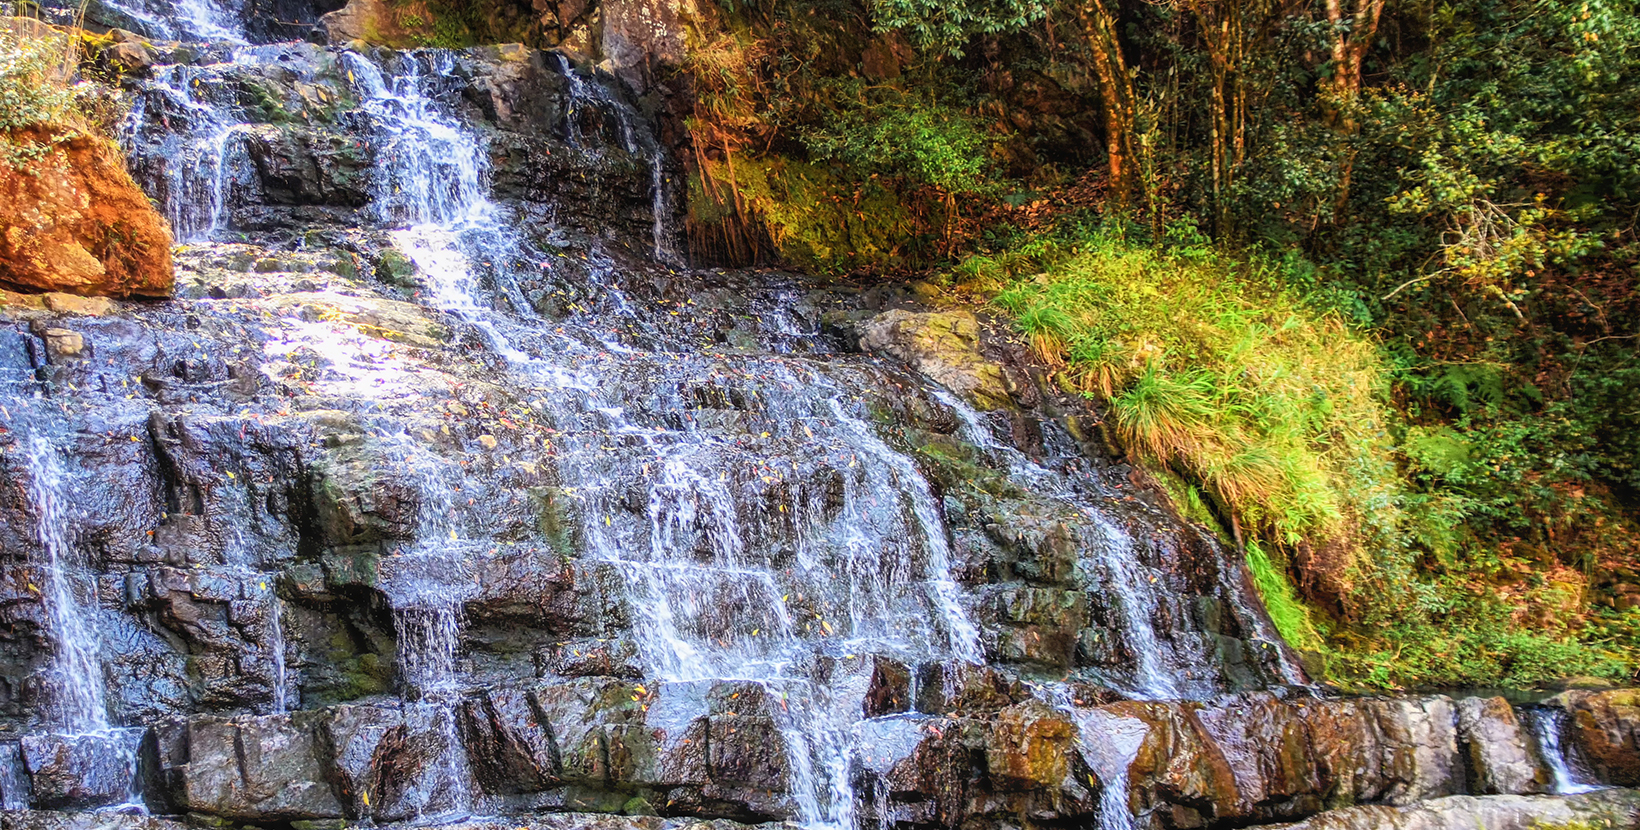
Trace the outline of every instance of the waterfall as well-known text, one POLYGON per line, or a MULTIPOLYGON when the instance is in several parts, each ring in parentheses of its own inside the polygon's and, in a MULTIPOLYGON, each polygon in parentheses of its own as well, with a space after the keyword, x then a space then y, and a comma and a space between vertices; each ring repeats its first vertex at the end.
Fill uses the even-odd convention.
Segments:
POLYGON ((418 822, 448 821, 471 816, 473 800, 466 752, 456 727, 456 710, 464 690, 457 663, 461 648, 463 603, 474 593, 468 560, 471 545, 464 541, 452 493, 455 489, 441 460, 406 434, 383 431, 374 437, 385 446, 384 456, 401 462, 392 471, 418 495, 416 537, 410 545, 393 552, 391 565, 385 568, 383 588, 391 605, 397 639, 397 656, 404 697, 415 700, 407 706, 406 715, 436 722, 444 745, 437 762, 439 786, 446 788, 448 804, 436 814, 423 813, 439 794, 436 787, 426 790, 418 807, 418 822))
POLYGON ((269 577, 264 577, 265 584, 269 585, 268 592, 269 614, 269 641, 267 648, 272 659, 275 673, 272 692, 273 713, 278 714, 285 714, 288 710, 290 691, 286 650, 287 646, 283 627, 283 605, 273 587, 274 581, 269 577))
MULTIPOLYGON (((432 92, 455 67, 446 53, 424 52, 404 57, 394 73, 350 52, 342 57, 378 138, 374 210, 426 279, 429 303, 479 329, 521 380, 542 385, 555 422, 587 426, 562 435, 557 465, 565 487, 581 496, 587 557, 611 563, 621 575, 640 652, 654 677, 671 681, 750 680, 767 688, 783 736, 798 814, 811 827, 851 827, 854 810, 850 773, 865 681, 829 686, 808 675, 816 653, 857 655, 878 651, 918 659, 980 660, 979 639, 950 572, 950 547, 936 501, 913 462, 889 448, 855 411, 848 392, 828 379, 779 363, 762 367, 772 383, 804 390, 795 422, 825 423, 824 436, 784 434, 796 463, 747 476, 757 462, 707 435, 644 424, 628 415, 620 402, 602 400, 600 366, 573 339, 544 337, 481 299, 487 291, 510 296, 509 263, 526 258, 506 214, 488 198, 488 158, 482 139, 451 116, 432 92), (798 547, 796 568, 771 563, 762 513, 770 509, 798 547), (611 481, 637 481, 647 493, 647 509, 637 523, 626 509, 605 502, 611 481), (806 486, 814 478, 842 482, 843 511, 831 517, 815 507, 828 497, 806 486), (762 501, 775 483, 790 488, 788 503, 771 507, 762 501)), ((390 585, 407 684, 434 691, 454 673, 445 661, 459 631, 459 605, 438 598, 426 579, 416 591, 390 585)), ((571 109, 595 106, 614 113, 627 153, 651 160, 657 247, 664 242, 664 180, 657 150, 638 138, 632 113, 570 71, 571 109)), ((642 361, 665 359, 602 341, 598 347, 642 361)), ((452 527, 422 527, 422 540, 457 538, 452 527)), ((585 140, 573 112, 567 130, 572 142, 585 140)), ((423 516, 443 510, 434 499, 423 503, 423 516)), ((396 456, 413 460, 417 452, 407 445, 396 456)), ((419 487, 424 494, 441 490, 431 480, 419 487)))
POLYGON ((1099 709, 1074 706, 1069 694, 1057 688, 1048 695, 1059 709, 1069 713, 1077 727, 1077 746, 1085 761, 1098 779, 1100 788, 1099 830, 1138 830, 1139 826, 1129 803, 1129 768, 1136 759, 1147 733, 1147 726, 1138 719, 1121 717, 1099 709))
MULTIPOLYGON (((194 301, 191 312, 212 326, 230 312, 266 332, 260 380, 291 390, 291 421, 320 432, 294 465, 368 464, 368 478, 334 477, 338 487, 371 487, 346 509, 368 516, 344 533, 319 528, 294 555, 266 543, 260 524, 304 520, 257 501, 275 488, 206 494, 224 520, 253 514, 255 523, 209 527, 233 538, 226 567, 236 580, 278 570, 290 609, 271 587, 233 594, 234 627, 257 630, 272 671, 252 678, 249 709, 285 710, 330 696, 330 657, 308 637, 353 591, 378 590, 389 610, 348 620, 371 655, 394 650, 398 702, 362 701, 376 722, 426 739, 413 761, 379 774, 414 777, 369 811, 424 823, 465 818, 484 808, 578 810, 540 770, 565 762, 558 723, 537 723, 546 696, 641 675, 665 713, 622 706, 618 727, 676 736, 722 714, 754 718, 789 777, 755 796, 703 794, 753 813, 823 830, 856 830, 871 805, 857 777, 873 763, 876 736, 892 733, 908 755, 939 718, 907 711, 867 718, 887 674, 913 685, 922 670, 943 672, 955 699, 957 665, 987 661, 975 612, 996 614, 995 597, 962 584, 1016 551, 971 522, 948 528, 945 512, 974 509, 934 484, 908 446, 937 429, 904 416, 931 403, 917 381, 875 359, 837 355, 810 285, 708 271, 686 276, 726 295, 757 284, 768 292, 698 311, 677 287, 668 155, 642 115, 603 77, 578 74, 560 54, 569 110, 562 127, 573 157, 520 165, 518 147, 547 150, 541 133, 496 133, 464 116, 485 108, 483 54, 434 50, 295 53, 309 47, 233 47, 228 63, 154 68, 129 122, 182 240, 238 242, 177 252, 184 269, 248 287, 246 303, 194 301), (486 509, 550 487, 554 542, 574 540, 560 594, 574 610, 542 607, 561 641, 548 645, 501 630, 525 615, 507 587, 477 581, 539 538, 525 508, 486 509), (521 792, 497 788, 479 736, 470 762, 457 714, 545 735, 521 792), (333 89, 345 78, 347 106, 309 123, 273 124, 246 98, 249 83, 281 77, 333 89), (424 432, 431 395, 469 400, 469 388, 486 398, 469 427, 500 397, 510 415, 526 403, 542 433, 424 432), (550 194, 604 193, 606 181, 541 182, 541 174, 590 161, 617 182, 624 203, 562 226, 546 199, 500 200, 492 183, 550 194), (264 146, 348 179, 320 204, 257 191, 264 146), (620 640, 620 667, 554 663, 561 649, 606 636, 620 640), (417 266, 413 282, 353 276, 390 245, 417 266), (395 319, 414 318, 450 332, 451 349, 393 339, 395 319), (753 687, 757 702, 723 714, 706 695, 753 687), (381 326, 339 320, 343 300, 381 314, 381 326), (333 559, 355 543, 383 545, 333 573, 333 559), (269 136, 288 127, 321 148, 272 145, 269 136), (323 147, 346 149, 344 162, 326 168, 323 147), (551 450, 532 452, 525 438, 550 435, 551 450), (361 138, 374 165, 357 179, 361 138), (630 262, 627 252, 647 249, 655 262, 630 262)), ((1066 597, 1059 609, 1087 607, 1066 589, 1085 581, 1123 649, 1089 672, 1135 698, 1205 698, 1224 686, 1198 668, 1214 659, 1200 632, 1163 630, 1179 579, 1093 482, 998 442, 983 417, 945 392, 934 393, 962 422, 962 437, 1032 494, 1022 508, 1072 528, 1076 574, 1031 580, 1031 589, 1066 597)), ((1145 733, 1137 721, 1082 707, 1061 692, 1050 699, 1078 725, 1077 747, 1098 778, 1101 830, 1134 830, 1126 776, 1145 733)), ((564 95, 564 87, 515 62, 532 94, 564 95)), ((1065 650, 1077 649, 1086 620, 1067 614, 1044 625, 1071 628, 1065 650)), ((530 561, 511 572, 556 581, 555 563, 530 561)), ((604 771, 623 796, 655 797, 604 771)), ((604 763, 613 768, 615 732, 602 732, 604 763)), ((171 540, 159 554, 186 557, 171 540)))
POLYGON ((0 810, 10 811, 30 809, 30 782, 21 755, 21 746, 16 743, 0 743, 0 810))
POLYGON ((172 65, 156 67, 142 95, 138 95, 120 136, 128 154, 145 141, 164 147, 156 184, 165 195, 164 208, 178 243, 206 242, 224 227, 233 185, 245 161, 241 139, 246 129, 232 104, 213 101, 210 96, 222 93, 214 77, 218 69, 208 66, 172 65))
POLYGON ((26 464, 32 484, 29 491, 36 522, 36 539, 47 560, 40 593, 55 651, 49 672, 54 696, 50 719, 57 725, 71 733, 84 734, 107 730, 109 726, 98 636, 91 615, 97 607, 93 586, 93 598, 87 602, 78 597, 74 580, 85 564, 71 538, 71 524, 67 511, 69 482, 59 459, 59 452, 46 440, 36 435, 26 442, 26 464))
POLYGON ((212 0, 98 0, 99 12, 104 15, 110 12, 128 19, 150 37, 163 40, 220 41, 243 43, 245 39, 238 17, 241 11, 238 7, 228 8, 212 0))
POLYGON ((393 552, 394 565, 384 587, 393 608, 398 635, 401 673, 407 686, 423 697, 445 697, 459 689, 456 661, 460 646, 462 602, 473 593, 466 557, 469 552, 456 522, 452 486, 435 456, 404 433, 390 433, 377 438, 388 447, 387 454, 401 462, 395 469, 415 490, 419 499, 416 538, 410 546, 393 552))
POLYGON ((1569 795, 1596 791, 1603 788, 1589 783, 1577 772, 1562 745, 1566 712, 1560 708, 1523 708, 1522 713, 1529 721, 1540 757, 1551 773, 1554 793, 1558 795, 1569 795))
POLYGON ((342 52, 341 59, 372 121, 377 139, 372 208, 380 221, 392 227, 431 224, 457 230, 469 225, 496 225, 496 208, 487 195, 488 160, 483 143, 456 120, 444 114, 429 94, 428 83, 448 76, 455 66, 453 54, 434 50, 408 54, 400 60, 404 73, 391 76, 357 52, 342 52))
POLYGON ((658 262, 674 265, 682 265, 682 257, 677 251, 673 240, 675 233, 668 223, 671 213, 671 187, 665 169, 666 152, 652 135, 638 130, 635 124, 638 118, 627 103, 600 84, 590 84, 578 73, 564 54, 558 53, 557 58, 561 74, 566 78, 569 99, 565 120, 565 138, 573 145, 595 153, 599 151, 595 145, 588 147, 577 114, 589 108, 615 113, 623 147, 628 154, 643 159, 650 169, 650 179, 652 256, 658 262))
POLYGON ((997 441, 979 413, 945 389, 935 389, 932 395, 958 415, 963 439, 1001 460, 1014 476, 1031 483, 1043 493, 1057 496, 1081 514, 1081 519, 1098 531, 1098 537, 1084 541, 1082 568, 1091 573, 1101 573, 1118 600, 1125 645, 1133 652, 1135 664, 1130 692, 1135 697, 1156 700, 1179 698, 1182 693, 1174 666, 1193 663, 1206 665, 1205 647, 1183 656, 1172 653, 1176 647, 1162 642, 1155 630, 1157 578, 1143 564, 1129 534, 1071 490, 1063 479, 1015 449, 997 441))

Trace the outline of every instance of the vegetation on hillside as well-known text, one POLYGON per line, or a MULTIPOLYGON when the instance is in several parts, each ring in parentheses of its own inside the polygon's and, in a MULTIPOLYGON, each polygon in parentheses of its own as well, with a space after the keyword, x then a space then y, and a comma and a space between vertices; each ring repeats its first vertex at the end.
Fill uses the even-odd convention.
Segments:
POLYGON ((0 20, 0 165, 25 170, 49 152, 54 141, 90 126, 81 109, 88 96, 86 88, 70 82, 78 59, 76 40, 28 20, 0 20), (50 135, 40 136, 31 131, 45 129, 50 135))
POLYGON ((1631 0, 1446 0, 1440 3, 1091 0, 1062 6, 1037 0, 721 2, 694 42, 690 236, 698 257, 721 261, 783 260, 820 269, 941 273, 1013 316, 1067 385, 1101 402, 1112 434, 1174 492, 1179 505, 1245 551, 1255 580, 1288 639, 1326 658, 1333 680, 1363 685, 1531 684, 1574 675, 1631 676, 1640 646, 1640 557, 1634 503, 1640 486, 1640 298, 1634 290, 1640 259, 1640 87, 1640 32, 1631 0))

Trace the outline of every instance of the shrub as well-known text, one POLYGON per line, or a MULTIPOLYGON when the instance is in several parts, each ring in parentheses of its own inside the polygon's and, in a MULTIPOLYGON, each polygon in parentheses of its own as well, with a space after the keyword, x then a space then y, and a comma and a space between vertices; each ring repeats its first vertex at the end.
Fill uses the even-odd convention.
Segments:
POLYGON ((31 21, 18 19, 0 28, 0 162, 21 170, 51 151, 51 143, 19 138, 18 132, 44 126, 51 132, 77 125, 76 106, 81 97, 79 88, 70 83, 74 62, 73 41, 31 21))
MULTIPOLYGON (((1336 315, 1314 309, 1283 287, 1282 262, 1260 258, 1236 259, 1197 245, 1165 251, 1130 246, 1107 235, 1095 235, 1034 261, 1030 278, 1008 277, 995 302, 1012 314, 1048 363, 1065 366, 1067 379, 1083 392, 1105 401, 1117 434, 1135 455, 1176 470, 1205 488, 1227 508, 1235 524, 1267 538, 1282 550, 1308 545, 1349 553, 1373 532, 1374 505, 1394 486, 1396 474, 1387 425, 1384 372, 1373 343, 1349 329, 1336 315)), ((1324 577, 1339 589, 1348 581, 1354 560, 1346 554, 1329 562, 1324 577)))
POLYGON ((901 178, 911 183, 935 187, 947 193, 978 193, 991 189, 990 138, 978 120, 961 111, 928 104, 897 102, 878 107, 852 109, 843 113, 833 129, 814 129, 804 136, 804 143, 814 157, 839 160, 865 173, 901 178))

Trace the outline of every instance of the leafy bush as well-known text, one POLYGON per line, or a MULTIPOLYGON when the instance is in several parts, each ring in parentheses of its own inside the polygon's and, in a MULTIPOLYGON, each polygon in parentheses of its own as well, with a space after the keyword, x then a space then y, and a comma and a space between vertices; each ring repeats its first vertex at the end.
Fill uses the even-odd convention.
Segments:
POLYGON ((975 36, 1015 31, 1046 17, 1053 4, 1039 0, 966 0, 962 2, 947 0, 872 0, 869 4, 878 31, 904 31, 920 48, 960 56, 966 43, 975 36))
POLYGON ((958 110, 926 104, 895 102, 883 106, 854 108, 844 113, 833 128, 813 128, 802 137, 812 156, 841 161, 865 173, 902 178, 914 184, 932 186, 948 193, 978 193, 994 189, 989 151, 993 141, 978 120, 958 110))
POLYGON ((0 163, 22 170, 51 150, 51 143, 17 138, 17 132, 43 126, 58 139, 57 131, 77 125, 76 106, 81 98, 81 90, 68 81, 75 63, 71 40, 61 36, 43 37, 30 22, 20 20, 0 29, 0 163))

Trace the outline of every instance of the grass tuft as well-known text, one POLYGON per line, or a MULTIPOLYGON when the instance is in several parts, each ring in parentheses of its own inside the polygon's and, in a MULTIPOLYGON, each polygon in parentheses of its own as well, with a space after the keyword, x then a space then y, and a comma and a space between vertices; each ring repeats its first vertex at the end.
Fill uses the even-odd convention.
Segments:
MULTIPOLYGON (((1134 455, 1176 470, 1207 488, 1241 524, 1284 547, 1319 542, 1352 551, 1369 531, 1361 526, 1365 503, 1395 480, 1382 397, 1387 383, 1374 344, 1328 313, 1311 307, 1283 287, 1280 262, 1231 258, 1201 247, 1166 251, 1133 247, 1109 236, 1096 235, 1022 261, 1004 262, 996 303, 1012 313, 1040 356, 1052 366, 1064 366, 1074 386, 1106 402, 1117 435, 1134 455)), ((1347 585, 1354 560, 1346 556, 1325 575, 1337 589, 1347 585)), ((998 259, 968 270, 996 278, 998 259)))
POLYGON ((1332 681, 1351 687, 1529 685, 1549 678, 1576 675, 1625 677, 1634 660, 1621 644, 1640 639, 1640 610, 1592 621, 1580 618, 1585 575, 1560 567, 1547 579, 1520 579, 1520 562, 1477 544, 1462 497, 1419 487, 1418 470, 1443 470, 1456 481, 1472 474, 1475 435, 1410 427, 1388 399, 1388 367, 1379 345, 1291 286, 1314 283, 1291 271, 1303 264, 1254 256, 1231 256, 1203 246, 1141 247, 1096 230, 1067 237, 1038 236, 1011 250, 971 258, 952 269, 951 278, 1010 313, 1032 347, 1058 373, 1061 384, 1103 402, 1114 436, 1165 485, 1185 516, 1213 526, 1244 550, 1249 572, 1278 630, 1293 646, 1322 654, 1332 681))

